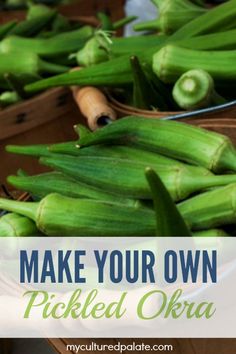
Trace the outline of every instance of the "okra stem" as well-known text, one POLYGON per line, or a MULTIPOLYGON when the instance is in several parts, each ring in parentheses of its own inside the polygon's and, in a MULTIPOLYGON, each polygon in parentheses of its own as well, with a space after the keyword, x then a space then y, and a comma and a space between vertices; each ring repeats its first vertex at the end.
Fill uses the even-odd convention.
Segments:
POLYGON ((194 4, 188 0, 166 0, 160 3, 158 7, 159 13, 159 17, 155 20, 150 21, 141 23, 134 26, 134 30, 159 30, 166 34, 173 33, 187 23, 206 12, 207 9, 198 6, 194 4))
POLYGON ((40 58, 38 63, 39 65, 39 71, 45 73, 57 74, 64 73, 70 70, 70 68, 66 66, 56 64, 52 63, 49 62, 41 59, 40 58))
POLYGON ((153 20, 145 21, 141 23, 139 23, 133 26, 134 30, 137 31, 161 31, 161 25, 160 20, 156 19, 153 20))
MULTIPOLYGON (((57 153, 61 154, 72 155, 77 156, 78 154, 78 148, 76 148, 77 142, 78 141, 72 141, 70 142, 61 143, 50 145, 48 147, 48 151, 52 153, 57 153)), ((41 156, 43 156, 42 154, 41 156)))
POLYGON ((182 108, 187 110, 204 108, 208 106, 226 103, 226 100, 215 92, 214 83, 213 79, 208 73, 203 70, 196 69, 187 72, 181 76, 174 86, 173 91, 173 96, 177 104, 182 108))
POLYGON ((113 29, 116 30, 127 25, 128 24, 136 20, 137 18, 137 16, 129 16, 122 18, 123 19, 117 21, 113 23, 113 29))
POLYGON ((52 155, 49 151, 47 147, 47 145, 28 145, 30 146, 7 145, 5 149, 6 151, 11 153, 29 156, 37 157, 46 156, 50 156, 52 155))
POLYGON ((25 202, 25 203, 13 200, 6 199, 0 198, 0 209, 16 213, 22 215, 26 216, 35 221, 36 221, 36 216, 37 210, 39 206, 39 203, 31 202, 25 202))

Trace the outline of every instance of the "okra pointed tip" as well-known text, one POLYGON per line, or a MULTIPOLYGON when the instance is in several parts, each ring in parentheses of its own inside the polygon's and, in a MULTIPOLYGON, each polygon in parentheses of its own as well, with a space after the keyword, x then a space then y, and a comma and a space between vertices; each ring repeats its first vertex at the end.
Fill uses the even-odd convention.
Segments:
POLYGON ((14 175, 9 175, 9 177, 8 175, 6 179, 9 184, 11 184, 11 182, 12 182, 18 177, 14 175))
POLYGON ((5 151, 8 152, 13 153, 17 152, 19 147, 16 145, 6 145, 5 147, 5 151))
POLYGON ((47 157, 40 157, 39 159, 39 163, 43 165, 47 163, 48 159, 47 157))
POLYGON ((133 55, 131 57, 130 55, 130 60, 133 61, 137 60, 137 56, 133 55))
POLYGON ((148 177, 154 174, 152 173, 155 173, 154 170, 150 167, 146 167, 145 169, 145 173, 146 177, 148 177))
POLYGON ((171 197, 163 182, 157 173, 151 168, 146 168, 145 173, 152 195, 153 203, 156 216, 156 236, 192 236, 189 229, 171 197))
POLYGON ((145 168, 145 172, 147 173, 151 171, 153 172, 153 169, 152 168, 148 166, 148 167, 145 168))

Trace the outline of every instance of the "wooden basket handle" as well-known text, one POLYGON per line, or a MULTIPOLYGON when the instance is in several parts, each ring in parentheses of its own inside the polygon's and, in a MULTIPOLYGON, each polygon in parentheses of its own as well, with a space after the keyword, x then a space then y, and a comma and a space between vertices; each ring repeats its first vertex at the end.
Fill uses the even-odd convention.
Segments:
MULTIPOLYGON (((105 95, 102 91, 97 88, 89 86, 85 87, 73 86, 71 88, 75 102, 79 108, 82 114, 86 117, 89 128, 93 131, 115 120, 116 120, 117 116, 116 112, 111 107, 105 95)), ((76 70, 80 70, 77 67, 76 70)))

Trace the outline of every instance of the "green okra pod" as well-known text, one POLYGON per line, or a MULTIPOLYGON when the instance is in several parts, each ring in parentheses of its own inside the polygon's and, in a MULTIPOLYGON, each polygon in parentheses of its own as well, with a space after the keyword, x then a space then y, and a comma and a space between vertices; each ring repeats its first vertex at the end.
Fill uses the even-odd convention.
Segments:
POLYGON ((236 27, 235 26, 236 4, 236 0, 231 0, 213 8, 209 11, 193 20, 182 27, 177 31, 173 35, 173 39, 182 39, 183 37, 188 38, 200 35, 211 33, 219 32, 223 30, 236 27))
POLYGON ((231 184, 231 185, 210 191, 196 196, 183 202, 178 205, 180 211, 190 227, 194 230, 202 230, 207 229, 216 228, 223 225, 234 224, 236 221, 236 184, 231 184))
POLYGON ((197 50, 229 50, 236 49, 236 29, 226 31, 208 34, 209 35, 203 35, 191 38, 184 39, 179 42, 178 45, 182 47, 197 50))
POLYGON ((207 71, 212 77, 212 78, 218 82, 233 81, 236 79, 236 50, 220 51, 203 51, 184 48, 174 45, 168 45, 164 47, 153 56, 153 71, 164 83, 175 83, 177 79, 187 71, 194 69, 201 69, 207 71))
POLYGON ((18 75, 25 75, 37 76, 41 73, 54 74, 68 71, 68 67, 63 66, 51 63, 41 59, 35 54, 22 51, 16 51, 18 52, 4 53, 0 53, 0 63, 1 61, 0 70, 0 79, 4 79, 6 73, 18 75))
POLYGON ((185 24, 202 15, 207 12, 206 8, 197 5, 188 0, 167 0, 163 1, 160 1, 158 5, 159 14, 158 18, 153 20, 139 23, 134 26, 134 30, 139 31, 151 30, 152 31, 159 31, 163 33, 168 34, 176 32, 179 28, 183 27, 185 24))
POLYGON ((195 69, 187 72, 180 77, 175 84, 173 90, 173 96, 178 106, 182 108, 187 110, 200 109, 205 107, 217 105, 222 104, 227 102, 224 98, 219 95, 215 90, 214 80, 212 78, 206 71, 199 69, 195 69))
POLYGON ((123 37, 113 37, 112 40, 112 44, 110 48, 112 55, 112 56, 116 57, 124 55, 139 55, 139 53, 147 50, 150 51, 150 48, 160 45, 166 41, 168 37, 164 35, 147 35, 149 36, 143 35, 139 35, 141 36, 123 37))
POLYGON ((236 170, 236 152, 234 147, 229 138, 223 135, 179 122, 167 121, 130 116, 117 121, 90 134, 84 137, 79 140, 79 146, 84 147, 92 145, 107 144, 112 144, 117 143, 121 144, 141 147, 143 149, 150 150, 180 160, 204 167, 215 172, 227 170, 236 170))
POLYGON ((14 51, 19 51, 20 47, 21 52, 24 51, 29 53, 33 53, 46 58, 69 54, 72 52, 79 50, 92 35, 94 31, 92 27, 88 26, 85 26, 79 29, 59 34, 50 38, 25 38, 18 36, 13 35, 6 38, 0 42, 0 53, 8 53, 14 51))
MULTIPOLYGON (((125 159, 96 157, 88 157, 56 156, 54 157, 41 157, 40 162, 45 165, 55 169, 82 182, 104 190, 113 193, 137 199, 150 199, 151 195, 148 185, 143 172, 147 166, 146 162, 139 162, 125 159)), ((174 165, 170 166, 160 164, 155 167, 155 171, 158 173, 173 199, 176 201, 184 199, 193 193, 208 188, 225 185, 231 183, 236 182, 236 175, 224 175, 220 176, 210 175, 202 175, 202 171, 198 174, 197 170, 195 171, 190 170, 186 167, 178 166, 174 165)))
POLYGON ((87 157, 104 157, 121 159, 130 160, 142 163, 147 164, 153 168, 158 168, 159 165, 162 165, 178 167, 186 167, 194 173, 205 175, 213 175, 210 171, 202 167, 190 165, 186 165, 186 164, 178 160, 176 160, 154 152, 145 150, 130 146, 115 145, 111 146, 103 145, 97 145, 91 146, 81 149, 75 148, 75 145, 70 143, 66 143, 64 144, 57 144, 53 145, 48 148, 50 152, 53 152, 68 155, 80 157, 82 156, 87 157))
POLYGON ((59 193, 65 196, 76 198, 85 198, 101 200, 127 205, 135 205, 137 201, 118 196, 111 193, 106 192, 102 189, 96 188, 90 185, 83 183, 77 181, 61 173, 55 172, 51 172, 33 176, 8 176, 7 181, 9 184, 20 190, 28 192, 38 198, 42 198, 52 193, 59 193))
MULTIPOLYGON (((38 81, 37 83, 33 84, 27 85, 25 89, 29 92, 36 92, 47 88, 61 86, 66 86, 77 85, 84 86, 88 85, 95 86, 118 86, 132 83, 132 74, 130 64, 130 54, 128 54, 96 65, 79 70, 70 72, 65 75, 61 75, 56 77, 38 81)), ((155 47, 138 54, 141 61, 147 63, 151 66, 152 56, 163 44, 160 44, 155 47)))
POLYGON ((188 228, 183 218, 162 181, 158 175, 157 175, 153 169, 147 168, 145 174, 150 188, 153 201, 156 219, 156 236, 171 237, 175 236, 179 237, 184 236, 191 236, 190 230, 188 228))
POLYGON ((93 200, 77 199, 65 197, 58 194, 50 194, 39 202, 22 202, 4 199, 0 199, 0 208, 6 210, 16 212, 24 216, 31 218, 36 224, 39 230, 48 236, 100 236, 104 237, 109 236, 144 236, 148 235, 155 236, 155 220, 153 211, 146 208, 141 208, 134 207, 115 204, 93 200))
POLYGON ((20 22, 11 29, 7 34, 8 36, 15 35, 25 37, 32 37, 36 35, 43 29, 52 22, 56 15, 55 11, 51 10, 51 11, 46 14, 45 14, 29 19, 20 22))
POLYGON ((16 214, 17 213, 8 213, 0 218, 0 237, 26 237, 39 236, 42 234, 41 233, 36 226, 34 222, 30 219, 24 216, 16 214))

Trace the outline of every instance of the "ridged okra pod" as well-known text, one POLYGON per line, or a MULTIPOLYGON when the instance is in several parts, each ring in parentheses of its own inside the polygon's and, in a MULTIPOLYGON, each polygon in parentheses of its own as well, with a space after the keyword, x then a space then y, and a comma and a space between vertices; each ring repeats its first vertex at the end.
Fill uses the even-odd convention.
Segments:
POLYGON ((186 166, 186 164, 180 161, 172 159, 160 154, 130 146, 114 145, 112 147, 105 145, 90 146, 82 149, 76 148, 77 141, 72 141, 70 142, 60 143, 52 145, 37 145, 19 146, 10 145, 6 146, 6 151, 12 153, 35 157, 39 158, 44 156, 52 157, 59 154, 61 155, 65 155, 81 157, 81 156, 88 157, 111 157, 121 159, 127 159, 139 162, 143 162, 154 168, 160 165, 173 166, 179 166, 186 167, 193 172, 196 172, 197 174, 208 175, 212 174, 210 171, 202 167, 189 165, 186 166))
POLYGON ((178 39, 194 37, 195 36, 210 33, 219 32, 223 30, 235 27, 236 5, 236 0, 230 0, 214 8, 202 15, 193 20, 182 27, 177 31, 173 35, 173 39, 178 39))
POLYGON ((7 180, 9 184, 20 190, 28 192, 37 197, 42 198, 52 193, 59 193, 65 196, 76 198, 88 198, 113 202, 116 203, 131 205, 135 205, 136 201, 128 199, 106 192, 102 189, 96 188, 84 183, 82 183, 60 173, 55 172, 51 172, 38 175, 30 176, 9 176, 7 180))
POLYGON ((215 172, 226 170, 236 170, 236 152, 229 138, 223 135, 196 127, 183 123, 153 119, 139 118, 131 116, 117 121, 80 139, 78 144, 82 147, 93 145, 118 143, 126 145, 137 146, 147 150, 153 151, 170 157, 204 167, 215 172))
POLYGON ((7 34, 8 35, 15 35, 19 36, 26 37, 36 36, 38 33, 52 22, 56 15, 56 11, 50 10, 49 12, 39 16, 19 22, 19 23, 10 30, 7 34))
POLYGON ((157 36, 155 35, 134 37, 113 37, 106 40, 103 33, 98 32, 94 37, 87 41, 86 45, 76 54, 76 58, 78 65, 86 67, 107 61, 110 59, 119 57, 127 54, 132 55, 136 53, 139 53, 145 50, 150 50, 151 47, 163 44, 166 40, 168 36, 161 35, 157 36))
POLYGON ((56 57, 60 55, 69 54, 77 50, 83 46, 88 38, 93 35, 93 29, 89 26, 85 26, 81 28, 73 31, 72 31, 59 34, 50 38, 25 38, 18 36, 10 36, 6 38, 0 42, 0 53, 7 53, 18 50, 25 51, 29 53, 37 54, 42 57, 56 57))
POLYGON ((150 50, 150 48, 155 47, 159 45, 161 45, 167 40, 167 36, 163 35, 147 35, 149 36, 143 35, 139 35, 141 36, 123 37, 116 37, 112 38, 112 42, 111 49, 112 56, 116 57, 129 54, 136 55, 138 55, 138 53, 143 51, 150 50))
POLYGON ((4 79, 4 74, 9 73, 16 75, 26 75, 37 76, 42 73, 53 74, 60 73, 68 71, 68 67, 50 63, 41 59, 35 54, 22 51, 15 51, 17 52, 4 53, 0 53, 0 80, 4 79))
MULTIPOLYGON (((41 163, 57 170, 78 180, 111 193, 123 195, 124 197, 142 199, 151 199, 151 194, 144 173, 145 168, 148 167, 147 163, 115 158, 81 157, 74 157, 68 156, 58 157, 44 157, 40 159, 41 163)), ((186 167, 174 166, 160 165, 155 167, 155 172, 158 173, 166 187, 175 201, 182 200, 195 192, 208 188, 225 185, 231 183, 236 182, 236 175, 215 176, 198 174, 197 171, 188 170, 187 165, 186 167)))
POLYGON ((236 49, 236 29, 226 31, 208 34, 203 35, 191 38, 184 39, 179 42, 177 41, 178 45, 182 47, 197 50, 229 50, 236 49))
POLYGON ((13 213, 8 213, 0 218, 0 237, 14 237, 39 236, 42 234, 41 233, 38 229, 33 221, 27 217, 13 213))
MULTIPOLYGON (((79 70, 70 72, 65 75, 60 75, 56 77, 47 79, 41 80, 36 83, 28 85, 25 88, 27 92, 36 92, 47 88, 61 86, 66 86, 77 85, 84 86, 88 85, 95 86, 116 86, 133 83, 132 82, 133 79, 130 64, 130 54, 115 58, 110 60, 106 62, 100 63, 96 65, 79 70)), ((152 55, 161 48, 163 44, 159 44, 144 51, 138 53, 140 61, 151 65, 152 61, 152 55)))
POLYGON ((223 225, 232 224, 236 223, 236 184, 232 184, 225 187, 213 190, 196 196, 179 204, 178 206, 181 213, 184 217, 191 229, 196 230, 201 230, 215 228, 223 225))
POLYGON ((62 196, 58 194, 50 194, 40 202, 21 202, 4 199, 0 199, 0 208, 6 210, 15 212, 28 217, 34 220, 39 230, 48 236, 138 236, 155 235, 155 220, 153 211, 146 208, 138 208, 134 207, 115 204, 92 200, 80 199, 75 199, 62 196))
POLYGON ((217 82, 234 81, 236 78, 236 50, 228 51, 203 51, 184 48, 174 45, 168 45, 164 47, 153 56, 153 71, 164 83, 175 83, 177 79, 187 71, 194 69, 201 69, 207 71, 217 82))

